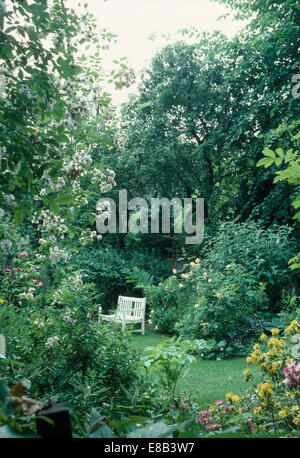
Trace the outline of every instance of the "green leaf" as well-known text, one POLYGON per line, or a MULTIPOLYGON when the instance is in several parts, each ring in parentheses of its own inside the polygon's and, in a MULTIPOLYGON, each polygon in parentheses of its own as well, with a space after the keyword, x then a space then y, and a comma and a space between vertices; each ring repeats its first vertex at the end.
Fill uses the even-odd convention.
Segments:
POLYGON ((264 166, 266 168, 273 164, 274 160, 275 159, 268 158, 264 158, 260 160, 259 160, 257 164, 256 165, 257 167, 262 166, 264 166))
POLYGON ((7 398, 10 394, 10 391, 8 386, 7 385, 4 381, 5 380, 0 379, 0 402, 4 402, 6 397, 7 398))
POLYGON ((275 159, 276 155, 275 155, 274 151, 267 149, 263 151, 263 154, 268 157, 275 159))
POLYGON ((17 224, 21 224, 23 220, 24 216, 23 208, 20 208, 16 210, 14 214, 14 219, 16 223, 17 224))
POLYGON ((10 426, 6 425, 0 427, 0 438, 37 438, 41 437, 36 434, 32 433, 19 433, 13 430, 10 426))
POLYGON ((61 194, 63 195, 59 195, 56 200, 59 204, 65 205, 70 204, 74 202, 74 196, 71 194, 61 194))

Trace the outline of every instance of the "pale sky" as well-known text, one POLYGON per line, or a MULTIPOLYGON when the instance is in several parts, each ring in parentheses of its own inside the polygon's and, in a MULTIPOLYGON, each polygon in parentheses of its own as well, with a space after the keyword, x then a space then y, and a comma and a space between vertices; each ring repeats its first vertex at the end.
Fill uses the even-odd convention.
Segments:
MULTIPOLYGON (((118 35, 118 43, 111 46, 109 52, 103 54, 104 68, 112 69, 112 60, 127 56, 129 66, 133 68, 137 73, 149 63, 154 55, 156 50, 164 46, 166 42, 163 38, 158 38, 162 34, 175 34, 179 29, 195 27, 200 31, 208 31, 219 30, 229 37, 238 32, 246 24, 242 22, 237 22, 228 18, 218 21, 217 19, 227 11, 224 5, 208 0, 83 0, 67 0, 67 5, 73 8, 77 12, 82 10, 78 5, 88 3, 88 11, 96 16, 100 27, 104 27, 109 31, 118 35), (148 40, 151 33, 158 36, 154 42, 148 40)), ((128 89, 114 90, 112 86, 108 90, 113 96, 114 103, 119 103, 125 100, 130 92, 135 91, 135 85, 128 89)))

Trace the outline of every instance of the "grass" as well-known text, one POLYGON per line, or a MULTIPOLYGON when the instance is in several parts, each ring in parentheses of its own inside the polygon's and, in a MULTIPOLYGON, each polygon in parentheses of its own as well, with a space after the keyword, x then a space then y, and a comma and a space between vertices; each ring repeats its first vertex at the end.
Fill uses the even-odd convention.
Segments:
MULTIPOLYGON (((214 360, 204 360, 197 358, 196 362, 190 366, 189 370, 185 377, 179 382, 177 391, 182 396, 190 394, 200 405, 212 403, 219 399, 224 399, 226 394, 231 390, 234 394, 238 394, 248 388, 249 384, 244 381, 242 373, 248 366, 245 357, 218 361, 214 360)), ((142 351, 149 346, 155 346, 166 340, 169 336, 159 334, 146 331, 146 335, 132 335, 132 344, 135 349, 142 351)))

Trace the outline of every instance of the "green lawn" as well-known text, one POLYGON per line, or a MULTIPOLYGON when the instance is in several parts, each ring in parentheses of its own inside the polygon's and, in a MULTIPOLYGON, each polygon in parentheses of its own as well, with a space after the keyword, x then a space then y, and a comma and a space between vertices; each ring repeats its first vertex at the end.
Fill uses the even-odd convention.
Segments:
MULTIPOLYGON (((245 357, 218 361, 212 360, 202 360, 198 357, 196 362, 191 366, 188 373, 178 385, 178 392, 183 396, 190 393, 194 399, 197 399, 198 403, 202 405, 213 402, 219 399, 224 399, 224 396, 230 391, 238 394, 249 386, 243 379, 242 373, 248 366, 245 357)), ((141 351, 148 346, 154 346, 159 344, 169 337, 167 336, 147 331, 145 336, 137 335, 132 335, 132 343, 133 347, 141 351)))

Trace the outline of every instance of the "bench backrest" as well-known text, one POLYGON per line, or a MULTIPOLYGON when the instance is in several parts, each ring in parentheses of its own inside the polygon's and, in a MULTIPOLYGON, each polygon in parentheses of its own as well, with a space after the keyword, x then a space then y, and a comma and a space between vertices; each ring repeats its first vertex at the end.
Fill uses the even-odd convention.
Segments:
POLYGON ((146 298, 137 298, 131 297, 119 296, 118 301, 117 314, 122 315, 125 313, 128 315, 133 316, 137 318, 143 318, 145 314, 146 302, 146 298))

